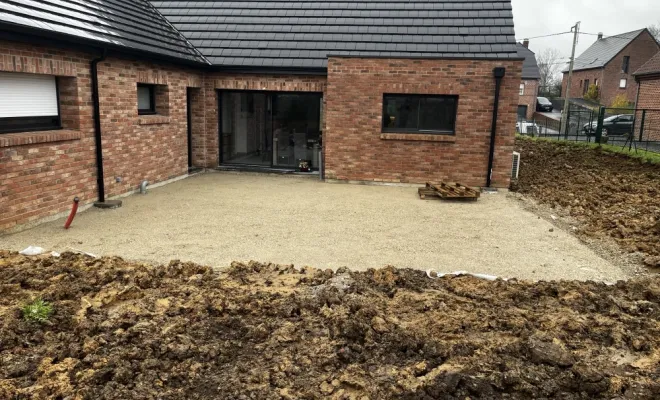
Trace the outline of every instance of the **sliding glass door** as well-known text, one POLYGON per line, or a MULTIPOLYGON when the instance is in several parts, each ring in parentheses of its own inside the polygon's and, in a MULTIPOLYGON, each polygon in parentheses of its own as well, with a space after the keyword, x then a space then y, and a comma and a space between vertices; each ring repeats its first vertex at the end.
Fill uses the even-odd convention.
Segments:
POLYGON ((237 164, 271 166, 271 151, 272 147, 271 120, 268 115, 269 100, 265 94, 256 92, 222 92, 220 99, 221 155, 222 162, 226 164, 237 164))
POLYGON ((319 167, 319 155, 321 147, 321 117, 322 99, 321 94, 311 93, 283 93, 222 91, 219 96, 220 104, 220 132, 221 164, 232 164, 286 168, 315 169, 319 167))

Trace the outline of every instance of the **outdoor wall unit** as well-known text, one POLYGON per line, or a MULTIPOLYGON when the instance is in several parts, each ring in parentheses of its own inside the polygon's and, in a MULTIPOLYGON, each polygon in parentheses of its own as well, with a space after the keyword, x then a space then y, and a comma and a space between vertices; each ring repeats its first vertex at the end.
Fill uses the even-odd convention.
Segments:
POLYGON ((513 154, 512 175, 511 174, 512 179, 518 179, 519 175, 520 165, 521 156, 519 152, 514 152, 513 154))

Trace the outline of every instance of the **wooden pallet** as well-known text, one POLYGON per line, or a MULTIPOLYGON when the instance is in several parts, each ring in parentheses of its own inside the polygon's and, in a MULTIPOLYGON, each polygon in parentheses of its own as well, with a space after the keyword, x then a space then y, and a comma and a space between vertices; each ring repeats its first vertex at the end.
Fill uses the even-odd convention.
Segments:
POLYGON ((459 183, 446 183, 442 182, 438 184, 427 183, 425 187, 418 190, 419 195, 421 199, 429 199, 476 200, 480 197, 480 192, 459 183))

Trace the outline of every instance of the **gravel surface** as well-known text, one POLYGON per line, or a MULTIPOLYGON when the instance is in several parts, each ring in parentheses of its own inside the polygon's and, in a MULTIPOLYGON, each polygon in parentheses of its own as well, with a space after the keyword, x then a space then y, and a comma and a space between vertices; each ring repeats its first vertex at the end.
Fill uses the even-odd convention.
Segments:
POLYGON ((127 259, 162 262, 177 259, 225 268, 233 261, 257 261, 331 268, 346 266, 354 270, 362 270, 390 265, 401 268, 434 269, 444 272, 465 271, 534 280, 589 280, 614 281, 631 277, 634 272, 627 267, 615 265, 599 256, 571 234, 527 211, 504 193, 485 195, 477 202, 464 203, 419 200, 414 187, 369 186, 322 183, 308 178, 234 173, 209 173, 195 176, 151 191, 146 196, 135 195, 125 199, 123 207, 116 210, 92 209, 78 215, 69 231, 62 230, 63 220, 45 224, 24 232, 0 238, 0 248, 18 250, 34 244, 57 252, 72 248, 100 255, 120 255, 127 259))

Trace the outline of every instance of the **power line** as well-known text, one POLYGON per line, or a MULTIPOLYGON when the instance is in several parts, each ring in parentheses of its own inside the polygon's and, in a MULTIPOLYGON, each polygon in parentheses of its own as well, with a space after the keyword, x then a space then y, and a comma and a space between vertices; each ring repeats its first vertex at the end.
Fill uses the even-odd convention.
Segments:
POLYGON ((550 37, 563 35, 566 34, 571 34, 572 32, 568 31, 570 32, 563 32, 545 35, 538 36, 534 37, 526 37, 522 39, 515 39, 519 41, 522 40, 530 40, 534 39, 550 37))

